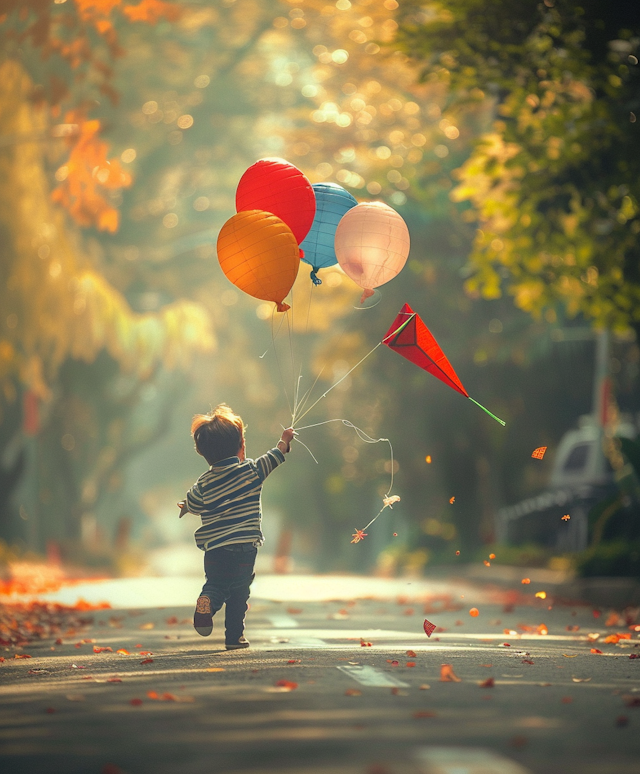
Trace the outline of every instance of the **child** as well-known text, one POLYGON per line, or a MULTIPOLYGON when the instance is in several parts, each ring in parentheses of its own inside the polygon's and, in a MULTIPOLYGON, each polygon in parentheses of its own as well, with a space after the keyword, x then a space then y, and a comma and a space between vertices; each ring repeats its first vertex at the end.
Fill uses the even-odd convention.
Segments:
POLYGON ((212 616, 226 603, 225 620, 225 646, 227 650, 246 648, 251 644, 243 636, 245 619, 257 550, 265 542, 261 530, 261 492, 264 479, 285 460, 284 454, 289 452, 294 432, 292 428, 284 430, 276 446, 254 461, 245 457, 244 421, 224 403, 208 414, 194 416, 191 429, 197 451, 211 465, 187 493, 186 500, 179 502, 180 518, 188 512, 201 516, 202 526, 195 531, 196 544, 204 551, 205 582, 194 613, 194 627, 201 636, 210 636, 213 626, 212 616))

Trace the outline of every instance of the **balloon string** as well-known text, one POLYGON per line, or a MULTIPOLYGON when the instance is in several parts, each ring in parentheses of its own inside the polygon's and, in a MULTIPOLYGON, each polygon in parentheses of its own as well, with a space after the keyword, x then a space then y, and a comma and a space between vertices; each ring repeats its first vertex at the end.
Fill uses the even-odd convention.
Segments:
MULTIPOLYGON (((291 402, 288 395, 283 373, 278 355, 273 328, 274 324, 275 307, 271 319, 271 331, 273 351, 275 360, 286 401, 290 411, 291 411, 291 402)), ((276 334, 278 333, 282 324, 282 320, 276 334)), ((288 316, 288 312, 284 314, 288 316)))
POLYGON ((275 340, 279 334, 281 328, 284 321, 284 315, 280 317, 279 324, 274 336, 273 329, 273 319, 276 311, 274 306, 271 318, 271 325, 272 329, 271 333, 272 341, 263 354, 259 356, 259 359, 263 359, 267 354, 272 347, 273 347, 275 351, 275 340))
MULTIPOLYGON (((300 357, 300 364, 296 388, 296 392, 291 420, 291 426, 293 426, 298 409, 300 405, 299 394, 300 386, 302 378, 302 367, 303 369, 302 357, 300 357)), ((314 296, 314 292, 315 284, 311 283, 310 287, 309 296, 304 334, 306 336, 308 333, 310 321, 310 316, 311 308, 314 296)))

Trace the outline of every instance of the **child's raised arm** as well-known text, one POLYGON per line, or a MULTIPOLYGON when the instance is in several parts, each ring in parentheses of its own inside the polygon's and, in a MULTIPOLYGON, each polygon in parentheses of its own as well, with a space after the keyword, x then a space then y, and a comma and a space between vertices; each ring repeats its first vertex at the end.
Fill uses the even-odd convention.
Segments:
POLYGON ((288 453, 290 450, 290 445, 291 441, 296 434, 293 428, 288 428, 283 431, 281 438, 278 442, 277 447, 284 453, 288 453))

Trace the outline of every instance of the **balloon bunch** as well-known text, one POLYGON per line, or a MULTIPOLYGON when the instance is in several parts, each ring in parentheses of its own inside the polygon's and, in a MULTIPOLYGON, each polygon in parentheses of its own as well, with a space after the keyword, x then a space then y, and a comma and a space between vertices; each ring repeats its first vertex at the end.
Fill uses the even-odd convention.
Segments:
POLYGON ((237 287, 255 298, 274 302, 278 311, 283 312, 291 308, 284 301, 296 279, 301 259, 312 267, 310 277, 315 286, 321 284, 318 271, 338 263, 349 277, 363 289, 362 302, 373 293, 375 288, 394 278, 404 266, 408 256, 410 243, 408 229, 402 217, 390 207, 380 202, 358 204, 355 198, 339 185, 331 183, 311 184, 300 170, 282 159, 263 159, 250 166, 240 179, 236 194, 236 214, 225 223, 218 237, 217 249, 220 265, 227 278, 237 287))

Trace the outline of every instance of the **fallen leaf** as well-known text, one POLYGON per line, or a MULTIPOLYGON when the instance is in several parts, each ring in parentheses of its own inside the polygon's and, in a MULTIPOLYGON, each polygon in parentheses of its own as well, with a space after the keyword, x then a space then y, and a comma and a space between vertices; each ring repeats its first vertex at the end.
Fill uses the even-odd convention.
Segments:
POLYGON ((116 652, 117 654, 126 655, 130 655, 130 652, 127 650, 123 648, 122 649, 118 649, 116 652))
POLYGON ((121 683, 123 682, 121 678, 117 677, 111 677, 107 679, 106 682, 115 683, 121 683))
POLYGON ((129 703, 133 706, 141 706, 143 703, 142 699, 138 698, 132 698, 129 703))
POLYGON ((147 622, 142 624, 141 624, 137 627, 142 630, 150 630, 154 628, 155 628, 155 624, 152 622, 147 622))
POLYGON ((399 687, 392 687, 391 690, 391 694, 394 695, 400 695, 404 696, 408 695, 406 691, 402 691, 399 687))
POLYGON ((587 636, 587 641, 591 642, 595 642, 599 639, 600 635, 599 633, 589 633, 587 636))
POLYGON ((483 564, 488 567, 492 566, 491 565, 491 563, 489 561, 485 560, 483 560, 483 564))
POLYGON ((605 622, 605 626, 609 627, 614 626, 618 626, 620 618, 616 611, 610 613, 605 622))
POLYGON ((486 688, 491 688, 495 687, 495 681, 493 677, 490 677, 485 680, 479 683, 479 687, 486 688))
POLYGON ((417 663, 413 662, 410 661, 406 663, 406 667, 411 668, 415 667, 417 663))
POLYGON ((458 550, 456 550, 456 556, 459 556, 460 555, 460 551, 458 550))
POLYGON ((153 663, 155 661, 151 658, 146 658, 140 662, 141 665, 153 663))
POLYGON ((363 647, 372 647, 372 643, 361 639, 360 642, 360 646, 363 647))
POLYGON ((363 695, 361 691, 355 688, 348 688, 345 692, 346 697, 347 696, 358 696, 363 695))
POLYGON ((292 664, 301 663, 301 660, 299 659, 291 659, 287 661, 287 664, 292 664))
POLYGON ((540 624, 536 629, 537 633, 542 636, 546 636, 548 633, 548 629, 545 624, 540 624))
POLYGON ((428 684, 421 684, 419 688, 419 690, 428 690, 432 687, 428 684))
POLYGON ((494 666, 491 664, 481 664, 480 666, 484 668, 491 668, 494 666))
POLYGON ((568 654, 562 653, 563 657, 568 658, 576 658, 578 654, 568 654))
POLYGON ((138 655, 148 656, 152 656, 154 654, 150 651, 139 651, 138 655))
POLYGON ((20 654, 16 653, 15 655, 14 653, 14 659, 25 659, 32 658, 32 656, 28 654, 20 654))
POLYGON ((596 648, 591 648, 590 651, 593 654, 602 654, 604 653, 600 650, 596 648))
POLYGON ((521 663, 525 663, 531 665, 533 665, 535 662, 533 660, 527 659, 523 659, 521 663))
POLYGON ((587 678, 582 678, 572 677, 572 681, 577 683, 588 682, 592 680, 592 678, 591 677, 587 678))
POLYGON ((292 691, 298 688, 298 683, 289 681, 284 679, 282 680, 278 680, 275 684, 275 686, 284 689, 288 691, 292 691))
POLYGON ((427 464, 431 464, 432 460, 432 459, 431 455, 427 455, 425 458, 425 460, 427 464))
POLYGON ((104 647, 94 646, 93 648, 93 652, 97 654, 104 652, 113 652, 112 648, 108 646, 104 647))
POLYGON ((178 619, 175 615, 170 617, 166 619, 166 624, 170 625, 174 625, 179 623, 178 619))
POLYGON ((406 650, 406 655, 411 658, 414 658, 418 655, 412 650, 408 650, 407 652, 406 650))
POLYGON ((455 673, 451 664, 442 664, 440 668, 440 682, 461 682, 461 680, 455 673))
POLYGON ((297 615, 302 614, 303 610, 299 608, 289 607, 286 612, 292 615, 297 615))
POLYGON ((387 663, 391 664, 391 666, 399 666, 399 662, 396 660, 391 660, 387 659, 387 663))

